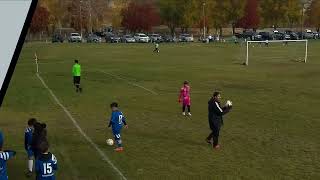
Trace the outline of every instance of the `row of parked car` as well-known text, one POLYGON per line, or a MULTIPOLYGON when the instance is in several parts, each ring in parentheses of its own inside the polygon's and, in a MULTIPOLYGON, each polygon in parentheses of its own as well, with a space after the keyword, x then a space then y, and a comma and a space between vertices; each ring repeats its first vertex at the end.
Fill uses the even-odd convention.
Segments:
POLYGON ((290 30, 286 30, 282 32, 278 31, 279 30, 275 30, 270 33, 270 32, 263 31, 259 32, 249 31, 244 31, 242 34, 238 33, 235 35, 237 38, 241 38, 246 39, 258 41, 271 40, 289 40, 308 39, 320 39, 320 33, 318 32, 314 32, 310 30, 306 30, 305 32, 295 32, 290 30))
MULTIPOLYGON (((119 35, 111 33, 109 33, 102 35, 97 33, 93 33, 86 36, 86 42, 91 43, 98 43, 103 42, 104 38, 104 42, 111 43, 121 43, 119 42, 128 43, 142 43, 157 42, 161 43, 162 42, 193 42, 194 40, 193 36, 189 34, 180 34, 178 38, 174 37, 170 35, 162 35, 154 33, 152 34, 147 35, 143 33, 137 33, 133 35, 129 34, 119 35)), ((80 34, 78 33, 71 33, 67 39, 68 42, 84 42, 84 40, 80 34)), ((59 34, 55 34, 52 38, 52 42, 64 42, 66 38, 59 34)))

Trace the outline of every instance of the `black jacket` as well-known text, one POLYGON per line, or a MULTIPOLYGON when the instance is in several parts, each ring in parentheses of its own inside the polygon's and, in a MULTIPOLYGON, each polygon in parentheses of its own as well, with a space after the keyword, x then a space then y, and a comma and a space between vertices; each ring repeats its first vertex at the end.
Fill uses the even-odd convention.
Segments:
POLYGON ((214 125, 215 127, 219 126, 220 127, 223 123, 223 115, 229 112, 232 108, 232 106, 226 107, 221 107, 220 102, 214 100, 214 98, 211 98, 208 103, 208 114, 209 124, 211 129, 212 129, 214 125))

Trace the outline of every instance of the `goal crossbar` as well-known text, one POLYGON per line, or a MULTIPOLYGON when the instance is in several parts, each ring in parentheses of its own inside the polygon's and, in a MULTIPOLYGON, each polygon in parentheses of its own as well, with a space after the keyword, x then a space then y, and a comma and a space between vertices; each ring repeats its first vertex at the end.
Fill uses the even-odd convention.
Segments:
POLYGON ((306 46, 305 47, 305 54, 304 63, 308 62, 307 61, 308 53, 308 40, 267 40, 263 41, 247 41, 247 45, 246 43, 247 48, 246 63, 245 63, 248 67, 249 57, 249 44, 252 43, 276 43, 283 42, 281 43, 290 42, 305 42, 306 46))

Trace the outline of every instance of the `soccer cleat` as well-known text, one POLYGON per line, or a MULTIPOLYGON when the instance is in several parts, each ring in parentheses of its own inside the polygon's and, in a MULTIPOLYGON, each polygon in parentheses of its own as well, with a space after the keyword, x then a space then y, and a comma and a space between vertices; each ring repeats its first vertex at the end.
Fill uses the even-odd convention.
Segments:
POLYGON ((30 178, 32 175, 32 171, 27 171, 25 175, 26 175, 27 178, 30 178))
POLYGON ((115 152, 122 152, 124 150, 123 147, 119 147, 113 150, 117 151, 115 152))
POLYGON ((192 113, 188 112, 188 116, 191 116, 191 114, 192 113))
POLYGON ((214 145, 214 149, 219 150, 221 147, 219 144, 215 146, 214 145))
POLYGON ((181 112, 183 113, 181 114, 185 116, 187 114, 185 112, 181 112))
POLYGON ((209 140, 207 139, 204 140, 209 144, 212 144, 212 139, 209 140))

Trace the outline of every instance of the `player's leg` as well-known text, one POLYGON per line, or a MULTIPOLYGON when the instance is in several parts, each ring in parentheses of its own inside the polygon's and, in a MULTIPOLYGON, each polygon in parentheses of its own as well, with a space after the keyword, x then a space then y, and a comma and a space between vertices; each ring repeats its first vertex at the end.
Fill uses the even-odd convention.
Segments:
POLYGON ((188 111, 188 115, 191 116, 191 106, 189 105, 187 105, 188 111))
POLYGON ((213 144, 213 148, 218 149, 220 148, 219 141, 219 137, 220 125, 214 125, 213 130, 213 141, 212 146, 213 144))
POLYGON ((76 76, 73 76, 73 84, 75 88, 76 86, 76 76))
POLYGON ((212 142, 213 136, 213 132, 211 129, 211 132, 206 139, 206 142, 210 144, 212 144, 213 140, 212 142))
POLYGON ((213 130, 213 124, 211 120, 209 120, 209 124, 211 132, 206 139, 206 142, 210 144, 212 144, 213 140, 213 133, 214 135, 213 130))
POLYGON ((29 149, 28 151, 27 149, 28 160, 27 165, 28 169, 26 175, 27 177, 31 177, 32 175, 33 170, 33 166, 34 162, 33 163, 34 155, 31 149, 29 149))
POLYGON ((186 115, 185 112, 186 106, 183 102, 182 109, 182 115, 186 115))
POLYGON ((82 92, 81 83, 80 84, 81 78, 81 76, 79 76, 78 81, 78 87, 80 94, 82 92))
POLYGON ((80 90, 80 76, 75 76, 75 82, 76 92, 79 92, 80 90))
POLYGON ((117 147, 117 148, 114 150, 118 152, 123 151, 123 149, 121 137, 120 131, 113 131, 114 137, 117 147))

